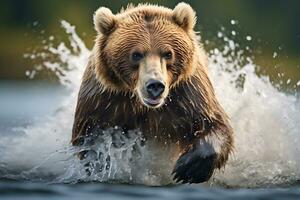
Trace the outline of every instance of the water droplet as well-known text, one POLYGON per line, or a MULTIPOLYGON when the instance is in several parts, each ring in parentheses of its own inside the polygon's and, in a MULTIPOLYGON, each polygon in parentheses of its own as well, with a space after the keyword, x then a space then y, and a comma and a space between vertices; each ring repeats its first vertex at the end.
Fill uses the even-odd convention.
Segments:
POLYGON ((231 50, 234 50, 235 48, 234 42, 231 40, 229 42, 229 46, 231 50))
POLYGON ((223 34, 220 32, 218 32, 217 35, 220 39, 221 38, 223 37, 223 34))

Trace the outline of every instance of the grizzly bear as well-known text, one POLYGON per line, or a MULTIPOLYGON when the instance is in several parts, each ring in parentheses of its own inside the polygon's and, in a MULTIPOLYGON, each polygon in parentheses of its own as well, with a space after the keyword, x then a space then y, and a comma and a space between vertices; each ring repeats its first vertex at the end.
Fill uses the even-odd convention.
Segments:
POLYGON ((141 131, 145 140, 153 141, 163 148, 164 145, 177 145, 181 152, 176 154, 177 160, 172 173, 176 182, 187 183, 200 183, 209 180, 215 170, 224 166, 233 150, 233 131, 226 114, 216 98, 213 87, 207 73, 207 56, 194 29, 196 22, 196 15, 191 6, 185 3, 179 3, 173 10, 168 8, 154 5, 142 4, 135 7, 131 5, 117 14, 113 14, 109 8, 101 7, 94 13, 94 25, 98 34, 85 71, 83 77, 78 97, 72 136, 72 144, 76 146, 78 137, 87 137, 96 129, 106 129, 110 127, 121 127, 124 132, 137 129, 141 131))

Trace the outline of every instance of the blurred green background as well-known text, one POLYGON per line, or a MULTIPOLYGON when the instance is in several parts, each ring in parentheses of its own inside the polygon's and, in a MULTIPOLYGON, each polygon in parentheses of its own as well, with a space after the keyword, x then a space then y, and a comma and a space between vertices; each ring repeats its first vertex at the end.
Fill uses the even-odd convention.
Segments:
MULTIPOLYGON (((205 45, 205 49, 209 50, 219 45, 217 41, 217 34, 221 27, 225 28, 224 32, 240 44, 242 49, 248 46, 252 49, 252 55, 256 64, 260 66, 259 73, 266 74, 275 82, 278 80, 278 73, 284 73, 285 77, 280 80, 285 81, 291 78, 291 85, 296 83, 300 78, 300 0, 202 0, 188 1, 197 12, 198 20, 196 29, 201 31, 202 39, 210 42, 205 45), (244 38, 248 35, 252 36, 252 40, 248 41, 244 38), (237 20, 237 25, 231 25, 231 20, 237 20), (236 36, 230 34, 232 30, 236 31, 236 36), (274 58, 274 52, 279 55, 274 58)), ((34 61, 22 58, 24 53, 32 52, 45 38, 54 35, 57 42, 66 40, 66 35, 60 27, 60 20, 65 20, 76 26, 77 31, 86 43, 89 48, 91 48, 96 34, 93 28, 92 17, 94 11, 100 6, 105 6, 111 8, 113 12, 116 12, 122 7, 126 6, 128 2, 137 3, 146 1, 119 1, 83 0, 53 0, 49 1, 39 0, 1 0, 0 13, 0 80, 26 80, 25 71, 32 68, 34 61)), ((146 2, 159 4, 173 8, 179 1, 148 1, 146 2)))

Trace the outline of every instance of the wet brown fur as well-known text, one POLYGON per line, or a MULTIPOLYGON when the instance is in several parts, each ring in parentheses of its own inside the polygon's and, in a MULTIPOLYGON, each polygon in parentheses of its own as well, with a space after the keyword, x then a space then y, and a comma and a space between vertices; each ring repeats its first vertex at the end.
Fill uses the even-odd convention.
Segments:
POLYGON ((168 144, 179 144, 182 151, 187 151, 198 139, 214 133, 223 140, 220 153, 215 164, 217 168, 224 166, 233 148, 233 132, 226 114, 216 99, 213 87, 207 74, 207 59, 204 51, 199 42, 198 37, 193 28, 195 21, 188 24, 184 21, 189 19, 178 20, 173 14, 173 10, 163 7, 148 5, 140 5, 136 7, 130 6, 118 14, 114 15, 112 28, 108 30, 100 30, 87 67, 85 71, 79 93, 73 129, 72 142, 81 136, 89 135, 94 128, 107 128, 116 126, 121 127, 125 130, 140 129, 146 139, 156 140, 163 145, 168 144), (150 109, 143 105, 133 91, 138 77, 128 62, 128 52, 136 45, 142 44, 144 49, 154 48, 149 45, 170 45, 173 49, 176 56, 168 73, 170 82, 170 91, 164 105, 157 109, 150 109), (186 23, 182 25, 178 23, 186 23))

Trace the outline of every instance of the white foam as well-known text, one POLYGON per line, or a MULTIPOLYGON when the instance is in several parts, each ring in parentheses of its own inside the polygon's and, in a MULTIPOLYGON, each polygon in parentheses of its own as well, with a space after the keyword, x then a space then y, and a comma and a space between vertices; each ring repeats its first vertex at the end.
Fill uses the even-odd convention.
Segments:
MULTIPOLYGON (((118 149, 112 145, 112 137, 108 136, 96 148, 97 155, 101 152, 106 152, 105 157, 110 156, 111 162, 108 170, 102 173, 87 176, 84 168, 74 154, 79 151, 70 146, 71 131, 77 94, 80 84, 82 75, 90 52, 75 32, 75 28, 66 22, 62 21, 63 26, 70 37, 70 49, 63 42, 57 47, 50 46, 48 49, 49 53, 57 57, 58 62, 49 62, 43 52, 35 56, 43 56, 44 60, 43 66, 55 72, 62 84, 70 89, 70 94, 58 107, 58 112, 34 123, 30 127, 22 128, 25 136, 6 136, 0 140, 1 157, 0 166, 1 177, 60 182, 70 182, 95 180, 100 181, 117 180, 123 182, 140 183, 153 185, 168 184, 171 180, 170 173, 174 164, 173 152, 178 150, 167 147, 163 151, 150 145, 142 146, 138 130, 133 137, 125 140, 126 146, 118 149)), ((256 67, 249 58, 243 58, 241 51, 236 51, 237 45, 231 40, 225 37, 220 31, 217 36, 226 42, 224 49, 216 49, 211 52, 210 59, 210 76, 213 82, 218 98, 225 109, 230 115, 235 133, 235 153, 224 170, 215 174, 212 184, 224 184, 229 186, 248 187, 289 183, 299 179, 300 158, 299 160, 300 117, 299 100, 294 96, 279 91, 272 85, 267 77, 259 77, 255 72, 256 67)), ((123 132, 115 131, 120 138, 123 132)), ((41 66, 37 70, 42 70, 41 66)))

